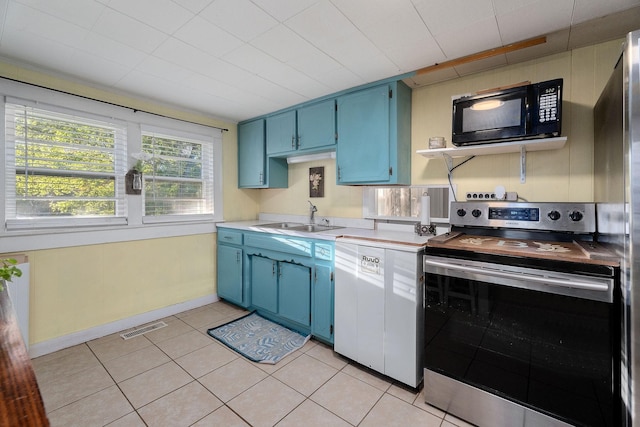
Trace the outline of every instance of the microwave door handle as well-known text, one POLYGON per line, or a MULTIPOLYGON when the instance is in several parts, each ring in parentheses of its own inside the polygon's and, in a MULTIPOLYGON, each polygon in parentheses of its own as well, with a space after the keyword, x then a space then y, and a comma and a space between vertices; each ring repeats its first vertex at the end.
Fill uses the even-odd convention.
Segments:
POLYGON ((496 269, 486 268, 481 268, 462 265, 425 259, 423 264, 454 270, 468 272, 476 274, 488 274, 504 278, 516 280, 525 280, 550 286, 576 288, 601 292, 607 292, 610 287, 606 284, 601 284, 597 283, 563 279, 514 273, 496 269))

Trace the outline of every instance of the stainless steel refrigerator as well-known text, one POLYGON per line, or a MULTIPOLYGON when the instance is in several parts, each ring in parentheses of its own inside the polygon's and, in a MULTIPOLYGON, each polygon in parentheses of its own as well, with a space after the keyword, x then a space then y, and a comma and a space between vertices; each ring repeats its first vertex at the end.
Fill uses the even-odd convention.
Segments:
POLYGON ((640 29, 628 34, 621 50, 621 55, 605 88, 594 109, 594 195, 597 206, 599 240, 611 243, 620 256, 621 264, 621 284, 622 300, 621 339, 622 343, 621 382, 624 425, 640 425, 640 232, 640 72, 639 49, 640 29))

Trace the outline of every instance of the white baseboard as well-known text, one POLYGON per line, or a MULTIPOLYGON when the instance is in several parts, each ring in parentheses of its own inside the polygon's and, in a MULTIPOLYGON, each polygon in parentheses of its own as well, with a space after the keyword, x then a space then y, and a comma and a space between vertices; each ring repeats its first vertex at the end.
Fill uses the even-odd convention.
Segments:
POLYGON ((177 304, 149 312, 144 313, 120 320, 49 340, 33 344, 29 348, 29 356, 33 358, 47 354, 89 341, 98 338, 118 332, 160 319, 208 304, 215 302, 219 300, 217 294, 214 294, 177 304))

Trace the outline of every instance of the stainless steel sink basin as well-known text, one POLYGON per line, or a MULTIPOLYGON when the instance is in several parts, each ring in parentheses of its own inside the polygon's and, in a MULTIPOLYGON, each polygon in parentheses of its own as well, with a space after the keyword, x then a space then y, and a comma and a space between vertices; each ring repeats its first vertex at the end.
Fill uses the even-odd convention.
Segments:
POLYGON ((345 227, 336 226, 332 226, 313 224, 307 224, 309 225, 304 225, 297 227, 292 227, 292 229, 297 231, 316 232, 331 230, 343 228, 345 227))
POLYGON ((343 228, 345 227, 314 224, 306 224, 291 222, 280 222, 276 223, 263 224, 259 227, 278 229, 284 229, 296 231, 311 232, 317 232, 330 230, 343 228))
POLYGON ((279 222, 277 223, 273 223, 260 225, 260 227, 270 228, 283 229, 291 229, 305 226, 305 225, 301 223, 287 222, 279 222))

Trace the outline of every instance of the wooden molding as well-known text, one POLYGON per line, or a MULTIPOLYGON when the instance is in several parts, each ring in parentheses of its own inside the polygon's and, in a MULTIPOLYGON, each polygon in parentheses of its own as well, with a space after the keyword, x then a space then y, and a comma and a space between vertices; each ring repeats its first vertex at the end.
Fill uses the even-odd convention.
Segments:
POLYGON ((417 70, 415 75, 420 75, 446 68, 453 67, 475 61, 488 58, 541 44, 546 43, 546 36, 542 36, 536 38, 525 40, 500 47, 491 49, 452 60, 436 64, 417 70))

